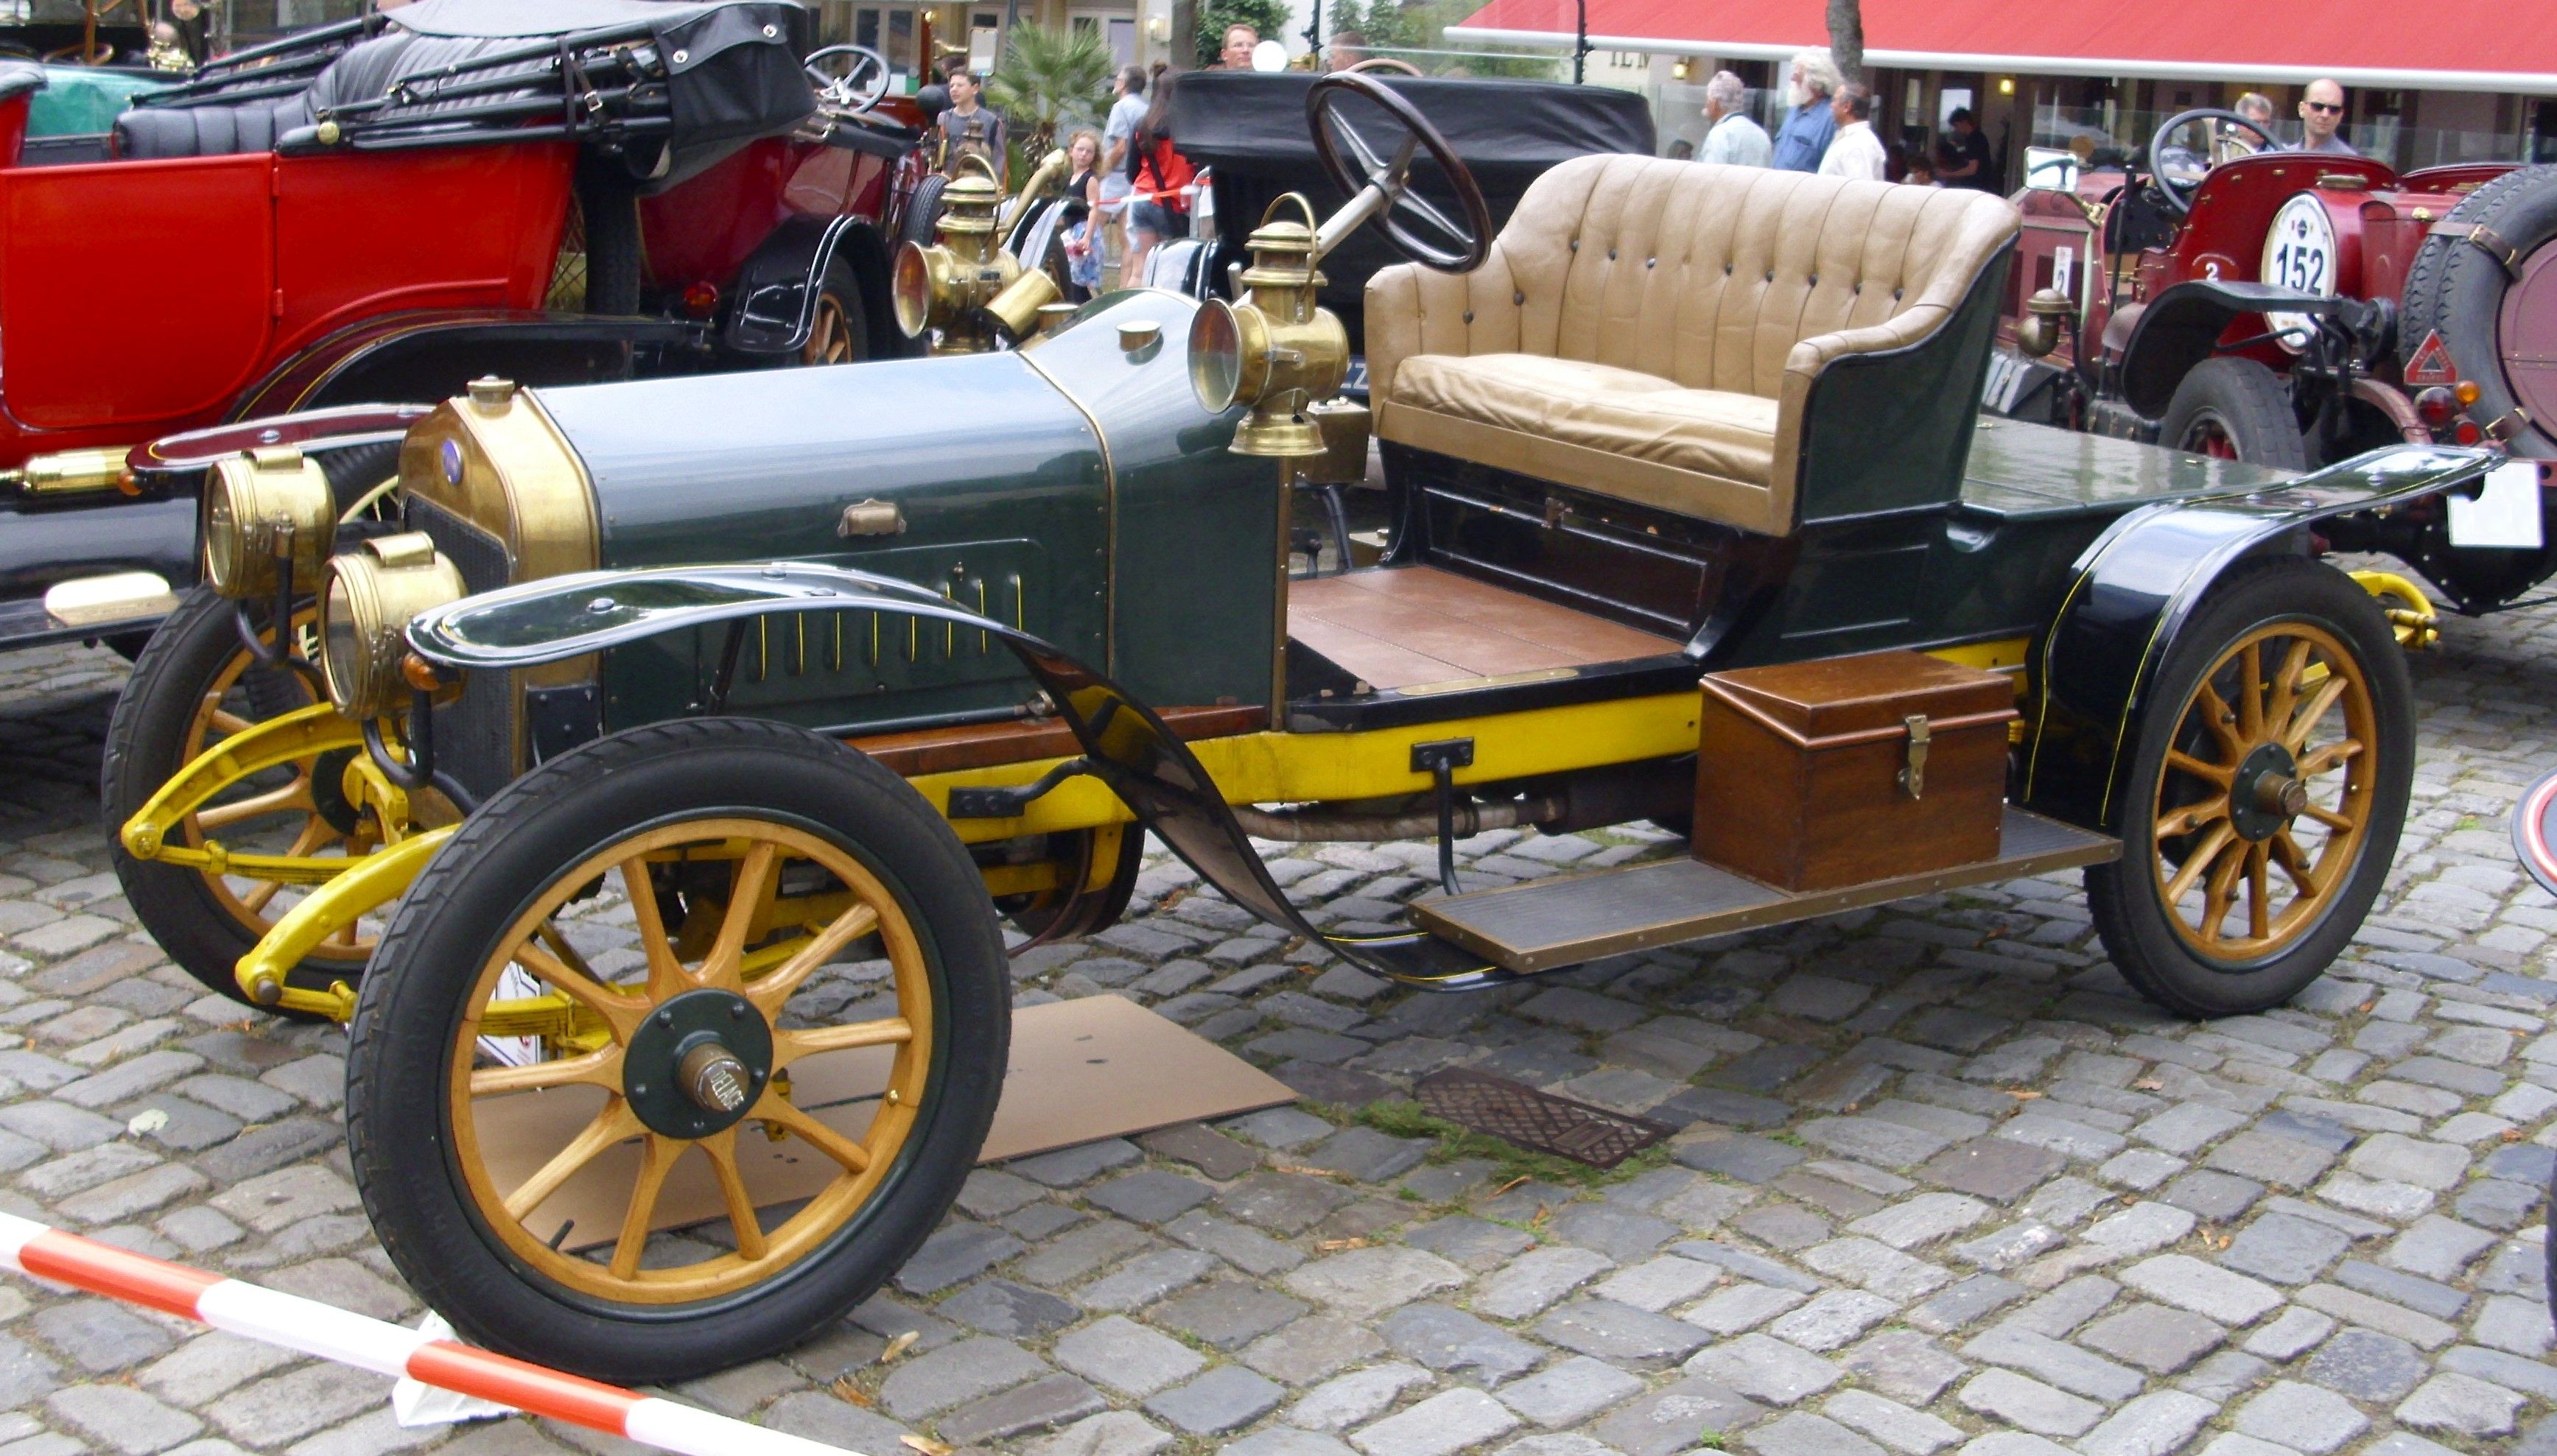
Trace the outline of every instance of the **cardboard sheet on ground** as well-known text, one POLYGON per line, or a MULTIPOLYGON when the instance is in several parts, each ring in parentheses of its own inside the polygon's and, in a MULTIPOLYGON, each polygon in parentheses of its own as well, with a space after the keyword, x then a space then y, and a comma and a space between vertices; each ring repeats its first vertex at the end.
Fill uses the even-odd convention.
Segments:
MULTIPOLYGON (((1231 1116, 1294 1101, 1292 1090, 1223 1049, 1152 1012, 1115 995, 1098 995, 1020 1009, 1014 1013, 1006 1086, 980 1161, 997 1161, 1196 1120, 1231 1116)), ((568 1087, 483 1101, 476 1116, 477 1144, 498 1188, 511 1190, 577 1137, 604 1104, 600 1088, 568 1087)), ((575 1251, 610 1241, 620 1227, 638 1167, 638 1144, 632 1141, 603 1152, 537 1209, 526 1225, 548 1240, 567 1224, 564 1247, 575 1251)), ((889 1065, 890 1050, 879 1046, 804 1059, 794 1070, 794 1103, 857 1141, 866 1133, 889 1065)), ((737 1142, 741 1173, 759 1208, 813 1197, 842 1169, 798 1137, 773 1142, 751 1122, 741 1126, 737 1142)), ((651 1227, 660 1230, 719 1220, 724 1206, 708 1159, 687 1155, 669 1175, 651 1227)))

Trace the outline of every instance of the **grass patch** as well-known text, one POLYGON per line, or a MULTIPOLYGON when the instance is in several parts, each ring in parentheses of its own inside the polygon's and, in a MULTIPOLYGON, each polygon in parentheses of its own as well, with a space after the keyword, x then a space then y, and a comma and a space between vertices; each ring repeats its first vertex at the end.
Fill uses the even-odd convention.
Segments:
POLYGON ((1657 1143, 1630 1156, 1613 1168, 1602 1169, 1551 1154, 1531 1151, 1426 1113, 1416 1102, 1380 1099, 1355 1113, 1356 1122, 1396 1137, 1435 1139, 1427 1161, 1441 1163, 1463 1159, 1480 1159, 1493 1163, 1492 1187, 1524 1177, 1565 1187, 1594 1188, 1622 1182, 1669 1162, 1667 1143, 1657 1143))

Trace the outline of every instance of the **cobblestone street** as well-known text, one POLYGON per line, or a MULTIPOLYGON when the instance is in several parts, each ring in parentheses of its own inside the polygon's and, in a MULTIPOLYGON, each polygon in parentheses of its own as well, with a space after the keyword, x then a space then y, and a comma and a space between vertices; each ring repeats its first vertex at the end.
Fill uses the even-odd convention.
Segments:
MULTIPOLYGON (((2525 782, 2557 763, 2557 608, 2447 624, 2445 647, 2415 660, 2423 739, 2411 819, 2383 901, 2347 959, 2288 1009, 2207 1025, 2172 1020, 2136 998, 2100 957, 2075 871, 1606 963, 1476 996, 1412 996, 1296 947, 1157 859, 1127 924, 1014 962, 1021 999, 1128 995, 1264 1065, 1306 1096, 1299 1106, 1054 1152, 976 1174, 951 1220, 881 1296, 797 1351, 669 1393, 873 1456, 975 1447, 1024 1456, 1669 1456, 1699 1449, 1818 1456, 2557 1452, 2557 1382, 2543 1280, 2544 1199, 2557 1140, 2557 907, 2513 865, 2504 819, 2525 782), (1416 1077, 1459 1063, 1684 1127, 1611 1177, 1571 1180, 1474 1141, 1451 1146, 1391 1107, 1416 1077)), ((389 1319, 422 1316, 357 1211, 339 1126, 342 1037, 252 1016, 172 969, 136 927, 107 865, 95 800, 99 745, 124 663, 103 649, 66 648, 0 661, 0 1209, 389 1319)), ((98 1299, 0 1282, 0 1454, 449 1451, 473 1455, 635 1448, 527 1418, 411 1431, 394 1424, 386 1382, 98 1299)), ((1306 846, 1273 867, 1323 922, 1379 922, 1425 885, 1431 846, 1306 846)), ((1463 846, 1469 887, 1668 851, 1664 837, 1614 832, 1575 838, 1488 834, 1463 846)))

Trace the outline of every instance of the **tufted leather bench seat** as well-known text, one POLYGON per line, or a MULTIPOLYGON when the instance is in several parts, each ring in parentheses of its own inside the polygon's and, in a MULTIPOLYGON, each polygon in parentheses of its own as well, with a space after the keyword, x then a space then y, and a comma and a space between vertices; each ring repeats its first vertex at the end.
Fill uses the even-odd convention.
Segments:
POLYGON ((1479 270, 1457 277, 1407 265, 1381 270, 1367 286, 1367 346, 1379 438, 1686 515, 1777 536, 1798 522, 1812 388, 1838 361, 1920 347, 1943 332, 2019 230, 2018 212, 2003 199, 1976 191, 1919 188, 1630 156, 1587 156, 1559 165, 1533 184, 1479 270))
POLYGON ((356 101, 376 99, 401 77, 424 74, 516 42, 475 38, 426 37, 395 28, 346 49, 316 75, 307 89, 291 95, 188 107, 139 107, 125 111, 115 123, 116 152, 121 159, 148 160, 271 152, 281 136, 314 123, 322 112, 356 101))

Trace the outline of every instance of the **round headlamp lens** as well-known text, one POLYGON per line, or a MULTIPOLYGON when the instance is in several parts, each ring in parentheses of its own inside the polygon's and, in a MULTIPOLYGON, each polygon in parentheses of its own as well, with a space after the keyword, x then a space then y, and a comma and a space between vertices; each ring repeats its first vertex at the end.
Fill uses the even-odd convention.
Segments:
POLYGON ((410 689, 399 668, 408 649, 403 634, 410 621, 428 609, 461 599, 468 593, 457 569, 434 549, 431 539, 419 532, 374 539, 331 561, 329 583, 322 601, 322 669, 333 707, 345 717, 361 720, 392 715, 408 701, 410 689))
POLYGON ((355 621, 356 610, 343 566, 345 557, 335 561, 322 611, 322 668, 332 702, 339 712, 353 716, 349 707, 361 701, 364 687, 364 634, 355 621))
POLYGON ((1199 404, 1211 414, 1222 413, 1234 403, 1241 376, 1239 331, 1232 309, 1223 300, 1210 300, 1195 314, 1188 341, 1188 362, 1190 381, 1199 404))
POLYGON ((216 469, 205 484, 205 513, 204 564, 207 578, 216 593, 227 596, 236 594, 243 540, 229 486, 230 473, 216 469))
POLYGON ((920 337, 929 326, 932 289, 929 262, 920 244, 908 242, 898 250, 892 269, 892 300, 896 321, 901 331, 908 337, 920 337))

